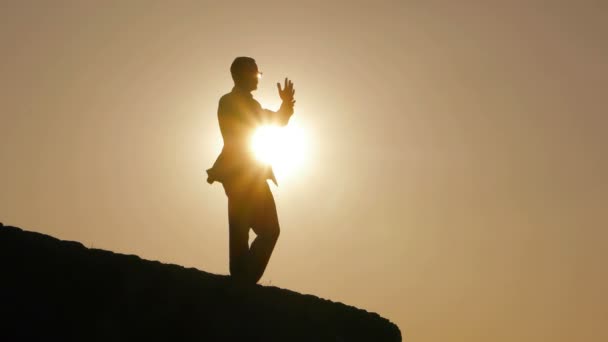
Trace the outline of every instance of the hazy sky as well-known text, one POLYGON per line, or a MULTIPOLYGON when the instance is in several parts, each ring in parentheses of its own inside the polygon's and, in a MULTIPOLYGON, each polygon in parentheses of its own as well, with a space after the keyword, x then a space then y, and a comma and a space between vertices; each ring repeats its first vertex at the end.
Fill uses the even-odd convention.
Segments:
POLYGON ((262 283, 312 294, 375 311, 397 323, 408 341, 608 341, 608 3, 604 1, 501 1, 286 2, 124 1, 1 1, 0 12, 0 222, 101 248, 223 274, 228 274, 227 200, 220 184, 207 185, 204 170, 210 167, 222 146, 216 115, 218 98, 232 88, 229 65, 236 56, 254 56, 264 75, 254 96, 266 107, 278 109, 276 82, 290 76, 296 88, 296 112, 292 124, 302 126, 311 141, 306 165, 274 188, 282 232, 262 283))

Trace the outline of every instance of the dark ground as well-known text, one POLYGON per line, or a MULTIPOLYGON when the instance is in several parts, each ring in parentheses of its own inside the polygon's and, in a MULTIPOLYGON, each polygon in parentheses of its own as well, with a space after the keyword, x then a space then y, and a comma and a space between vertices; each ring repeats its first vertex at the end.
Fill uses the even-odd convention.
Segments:
POLYGON ((228 277, 208 273, 195 269, 141 259, 134 255, 126 255, 98 249, 89 249, 77 242, 59 240, 49 236, 0 224, 0 341, 158 341, 401 341, 401 333, 397 326, 376 314, 339 303, 271 286, 238 287, 228 277))

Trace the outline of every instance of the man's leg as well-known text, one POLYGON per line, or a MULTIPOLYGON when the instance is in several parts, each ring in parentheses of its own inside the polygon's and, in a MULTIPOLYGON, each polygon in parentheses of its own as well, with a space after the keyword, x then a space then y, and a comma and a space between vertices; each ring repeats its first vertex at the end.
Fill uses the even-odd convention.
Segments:
POLYGON ((265 180, 258 188, 253 199, 255 201, 254 207, 252 227, 257 236, 251 245, 250 251, 251 273, 253 280, 257 283, 262 276, 266 268, 279 236, 280 230, 275 202, 271 191, 265 180))
POLYGON ((249 248, 248 242, 249 236, 251 210, 248 206, 244 198, 235 192, 231 192, 229 186, 225 186, 226 192, 228 196, 229 235, 229 267, 231 276, 236 280, 240 282, 252 282, 251 278, 249 248))

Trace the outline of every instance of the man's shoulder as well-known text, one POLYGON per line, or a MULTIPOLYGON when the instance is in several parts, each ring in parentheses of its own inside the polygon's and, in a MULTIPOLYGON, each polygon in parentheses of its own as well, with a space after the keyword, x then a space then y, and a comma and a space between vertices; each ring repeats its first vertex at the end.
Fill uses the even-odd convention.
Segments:
POLYGON ((251 95, 245 96, 241 93, 232 91, 227 93, 220 97, 219 104, 221 106, 229 107, 232 106, 241 106, 245 105, 246 106, 253 103, 259 106, 260 105, 258 101, 254 99, 251 95))
POLYGON ((233 110, 239 106, 235 103, 238 101, 235 96, 236 95, 231 92, 227 93, 220 97, 220 99, 218 103, 218 113, 229 113, 235 111, 233 110))
POLYGON ((220 97, 219 104, 220 102, 220 104, 229 102, 234 101, 234 94, 231 92, 229 92, 220 97))

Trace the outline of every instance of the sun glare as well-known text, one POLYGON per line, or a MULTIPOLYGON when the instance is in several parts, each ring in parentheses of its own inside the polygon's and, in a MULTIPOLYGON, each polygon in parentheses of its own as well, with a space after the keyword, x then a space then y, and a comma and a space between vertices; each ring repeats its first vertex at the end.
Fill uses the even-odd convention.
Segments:
POLYGON ((251 147, 256 158, 261 162, 272 165, 275 172, 278 178, 284 178, 293 176, 303 165, 306 158, 306 142, 305 135, 302 129, 295 125, 291 124, 285 127, 279 127, 269 125, 258 128, 252 139, 251 147))

